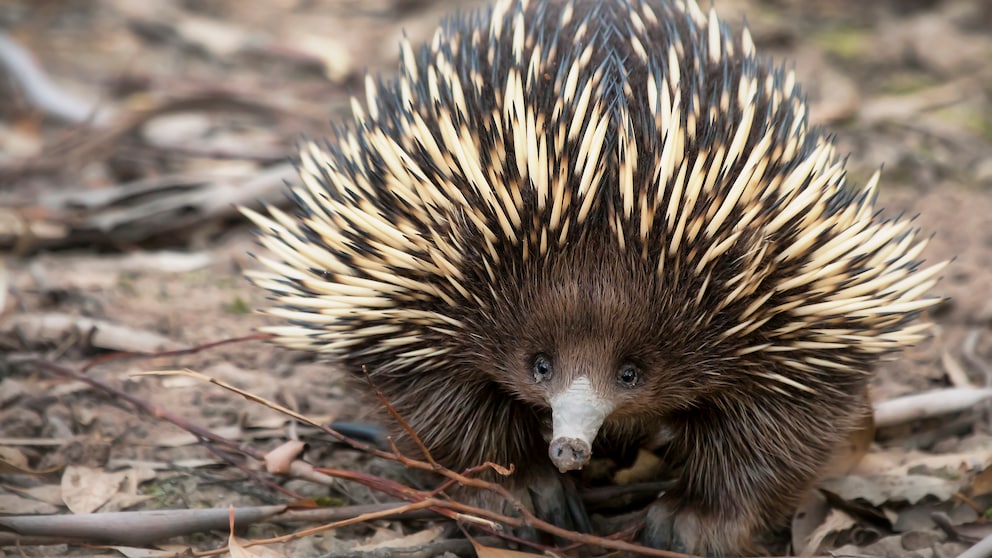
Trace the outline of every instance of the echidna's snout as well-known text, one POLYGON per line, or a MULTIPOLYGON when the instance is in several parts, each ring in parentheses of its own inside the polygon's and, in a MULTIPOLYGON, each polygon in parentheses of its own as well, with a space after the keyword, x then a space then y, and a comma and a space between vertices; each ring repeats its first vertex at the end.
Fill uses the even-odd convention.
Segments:
POLYGON ((595 391, 592 384, 587 376, 581 376, 576 379, 564 390, 551 398, 553 433, 549 448, 549 456, 557 468, 562 472, 580 469, 588 462, 592 454, 592 444, 605 418, 612 412, 614 405, 595 391))
POLYGON ((552 461, 562 473, 572 470, 580 469, 588 462, 591 457, 591 445, 585 440, 574 438, 556 438, 550 443, 549 450, 549 455, 552 461))

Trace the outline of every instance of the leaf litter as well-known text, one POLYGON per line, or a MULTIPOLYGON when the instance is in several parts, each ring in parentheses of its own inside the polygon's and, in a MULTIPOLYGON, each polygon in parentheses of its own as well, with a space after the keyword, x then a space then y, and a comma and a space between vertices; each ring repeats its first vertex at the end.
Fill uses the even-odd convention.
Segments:
MULTIPOLYGON (((473 539, 460 539, 450 521, 358 483, 325 480, 320 471, 353 471, 396 490, 412 481, 404 468, 341 445, 316 428, 213 386, 166 376, 134 376, 135 371, 192 368, 328 423, 337 416, 358 422, 367 414, 349 397, 335 369, 256 341, 158 357, 153 353, 248 335, 267 319, 251 313, 263 300, 241 277, 253 247, 250 231, 233 210, 233 204, 280 200, 293 171, 283 160, 301 133, 323 138, 367 69, 384 74, 395 69, 396 43, 404 27, 414 42, 426 38, 454 1, 373 0, 357 11, 345 3, 215 1, 208 7, 179 2, 132 3, 115 0, 61 6, 17 0, 0 8, 0 28, 22 56, 2 67, 7 76, 0 106, 0 332, 0 552, 37 556, 94 556, 96 552, 56 533, 21 535, 12 524, 31 515, 129 521, 134 510, 161 511, 160 524, 179 525, 179 513, 206 507, 220 516, 191 520, 189 531, 168 546, 148 540, 115 551, 124 556, 175 555, 227 547, 232 555, 260 555, 246 540, 262 540, 316 525, 349 522, 332 531, 281 542, 276 555, 378 556, 387 550, 511 557, 501 538, 481 530, 482 518, 462 520, 473 539), (85 372, 235 444, 206 443, 202 434, 137 411, 92 384, 44 373, 31 363, 40 358, 77 368, 111 351, 152 354, 150 358, 101 361, 85 372), (292 477, 299 456, 320 467, 292 477), (237 506, 239 534, 232 536, 227 506, 237 506), (26 84, 31 66, 49 79, 26 84), (256 458, 237 450, 258 447, 256 458), (272 473, 261 464, 271 454, 272 473), (287 455, 269 453, 285 444, 287 455)), ((856 2, 812 3, 727 0, 716 6, 729 22, 746 13, 759 47, 781 60, 792 60, 810 94, 812 118, 835 131, 855 182, 884 163, 882 204, 894 211, 920 212, 919 225, 935 233, 926 259, 956 258, 937 289, 951 300, 927 318, 936 322, 934 339, 882 366, 873 387, 876 421, 836 464, 837 473, 797 513, 792 525, 792 553, 933 558, 955 555, 992 534, 985 518, 992 504, 992 438, 989 426, 992 344, 992 224, 992 125, 991 16, 981 0, 878 3, 873 11, 856 2)), ((648 459, 638 470, 614 472, 610 482, 634 486, 656 468, 648 459)))

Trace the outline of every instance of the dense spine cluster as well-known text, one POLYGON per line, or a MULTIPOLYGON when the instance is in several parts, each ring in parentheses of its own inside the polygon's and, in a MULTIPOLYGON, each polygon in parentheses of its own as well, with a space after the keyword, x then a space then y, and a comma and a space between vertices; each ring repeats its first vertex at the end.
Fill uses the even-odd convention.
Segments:
MULTIPOLYGON (((298 211, 245 212, 262 228, 261 242, 270 253, 250 278, 275 297, 270 313, 288 324, 267 328, 286 346, 319 352, 355 371, 365 368, 398 399, 431 444, 456 467, 476 458, 516 458, 509 445, 527 447, 512 425, 486 426, 479 416, 479 447, 460 449, 449 424, 404 399, 404 393, 451 389, 464 379, 464 393, 434 393, 439 410, 455 406, 439 400, 454 397, 483 397, 489 383, 504 390, 507 408, 528 400, 528 389, 501 364, 486 368, 483 357, 511 353, 489 349, 517 314, 530 312, 518 296, 547 272, 601 257, 637 270, 631 284, 646 285, 660 338, 677 340, 660 352, 671 362, 703 363, 684 393, 728 407, 735 396, 716 396, 701 387, 704 375, 721 387, 742 379, 741 389, 801 401, 857 392, 877 357, 920 340, 925 326, 912 320, 939 299, 926 296, 943 266, 919 264, 926 242, 908 219, 882 219, 874 208, 878 174, 861 187, 850 186, 831 140, 807 125, 806 105, 792 74, 760 58, 746 29, 736 38, 712 11, 704 12, 692 1, 512 1, 502 1, 489 12, 450 20, 420 49, 403 40, 398 77, 387 82, 366 77, 364 100, 353 99, 354 120, 331 143, 305 142, 299 153, 301 184, 291 189, 298 211), (497 427, 516 441, 501 444, 497 427)), ((543 403, 526 412, 526 421, 547 422, 543 403)), ((586 264, 577 277, 598 277, 593 263, 586 264)), ((658 404, 666 413, 693 405, 658 404)), ((506 422, 523 415, 503 409, 506 422)), ((480 406, 496 413, 498 402, 480 406)))
MULTIPOLYGON (((306 143, 299 154, 303 185, 293 190, 303 214, 295 217, 272 209, 272 219, 250 214, 267 232, 261 240, 279 259, 262 259, 270 271, 254 273, 255 282, 275 293, 280 307, 269 310, 295 325, 269 328, 288 346, 345 355, 388 353, 394 367, 414 369, 444 365, 446 350, 433 339, 464 334, 459 309, 467 304, 483 310, 500 301, 466 279, 465 266, 482 267, 492 284, 517 260, 525 262, 578 239, 591 216, 608 229, 622 249, 639 251, 673 287, 699 284, 696 299, 712 316, 747 300, 721 337, 745 337, 779 316, 788 320, 764 335, 765 341, 738 350, 774 353, 801 374, 821 365, 844 366, 841 358, 793 357, 809 350, 841 357, 847 352, 883 353, 918 340, 925 324, 908 325, 915 312, 935 302, 924 297, 942 266, 918 270, 916 261, 925 245, 907 220, 879 221, 873 208, 878 175, 860 190, 849 187, 831 141, 807 129, 805 106, 791 71, 771 70, 757 57, 746 29, 736 42, 712 11, 707 16, 698 6, 615 1, 589 7, 580 19, 572 2, 550 14, 546 3, 502 2, 487 19, 449 22, 419 54, 404 40, 399 79, 387 85, 367 77, 365 106, 353 99, 355 123, 333 144, 306 143), (711 297, 714 266, 731 247, 750 244, 734 276, 720 279, 724 297, 711 297)), ((773 375, 769 387, 812 391, 816 384, 773 375)))

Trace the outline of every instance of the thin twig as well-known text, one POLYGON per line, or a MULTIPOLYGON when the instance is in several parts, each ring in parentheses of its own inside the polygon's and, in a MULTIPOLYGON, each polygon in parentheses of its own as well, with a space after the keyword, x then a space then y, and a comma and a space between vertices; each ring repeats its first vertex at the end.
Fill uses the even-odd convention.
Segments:
MULTIPOLYGON (((295 532, 291 534, 267 539, 254 540, 242 543, 244 547, 282 543, 288 542, 342 527, 392 516, 396 514, 423 509, 431 506, 431 502, 423 501, 385 510, 367 513, 351 518, 295 532)), ((199 558, 219 555, 228 552, 227 547, 223 548, 195 553, 194 556, 199 558)))
POLYGON ((271 339, 273 335, 265 333, 256 333, 250 335, 224 339, 218 341, 207 343, 184 349, 144 353, 120 351, 100 356, 92 359, 82 366, 81 371, 86 372, 95 366, 109 362, 129 358, 151 358, 185 356, 194 354, 221 346, 249 341, 271 339))
MULTIPOLYGON (((429 450, 414 429, 404 420, 391 403, 373 382, 366 366, 362 365, 362 370, 368 384, 373 389, 376 396, 385 407, 390 414, 402 427, 418 447, 428 462, 436 468, 440 469, 441 467, 435 460, 429 450)), ((401 454, 390 437, 390 446, 397 455, 401 454)))

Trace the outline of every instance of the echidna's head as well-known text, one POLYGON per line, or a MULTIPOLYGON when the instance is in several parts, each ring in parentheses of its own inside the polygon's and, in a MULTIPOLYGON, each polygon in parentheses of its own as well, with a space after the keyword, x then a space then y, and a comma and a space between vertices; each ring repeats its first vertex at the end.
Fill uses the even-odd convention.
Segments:
POLYGON ((551 425, 549 455, 561 471, 581 468, 591 456, 593 442, 604 425, 618 425, 614 430, 634 434, 624 423, 648 428, 667 413, 687 408, 707 394, 719 390, 725 379, 720 377, 722 350, 707 334, 687 335, 698 330, 691 321, 701 316, 684 297, 672 292, 642 260, 625 255, 613 242, 592 241, 523 266, 519 278, 505 277, 493 286, 501 305, 484 312, 466 312, 464 318, 473 345, 461 352, 470 355, 465 366, 488 371, 506 391, 544 411, 551 425))
MULTIPOLYGON (((863 187, 850 187, 831 141, 807 127, 806 106, 792 75, 757 57, 747 31, 735 38, 712 11, 705 14, 692 0, 508 1, 479 17, 451 20, 419 51, 404 41, 399 77, 389 83, 367 78, 365 102, 354 101, 354 122, 328 146, 308 142, 300 152, 301 185, 293 189, 299 215, 248 213, 262 228, 261 242, 276 256, 261 258, 268 271, 252 273, 253 281, 271 291, 277 305, 269 311, 289 323, 267 329, 288 346, 325 353, 348 367, 413 387, 421 374, 448 375, 453 391, 494 382, 524 401, 553 412, 552 457, 561 470, 582 466, 598 429, 633 416, 658 416, 686 405, 717 405, 722 391, 767 395, 796 401, 863 382, 870 361, 921 338, 914 316, 937 301, 926 296, 942 266, 921 267, 918 258, 926 243, 907 220, 882 220, 874 211, 877 174, 863 187)), ((451 405, 453 394, 441 393, 432 402, 451 405)))

